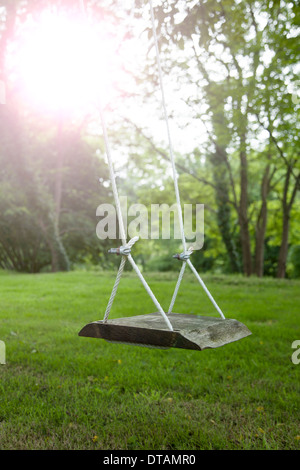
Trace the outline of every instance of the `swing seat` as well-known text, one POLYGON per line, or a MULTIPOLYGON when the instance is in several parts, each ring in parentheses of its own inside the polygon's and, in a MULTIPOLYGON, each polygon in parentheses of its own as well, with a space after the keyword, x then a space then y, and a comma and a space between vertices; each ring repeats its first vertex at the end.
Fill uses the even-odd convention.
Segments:
POLYGON ((154 313, 129 317, 107 320, 107 322, 99 321, 92 322, 83 327, 78 336, 97 338, 101 338, 109 342, 123 343, 128 344, 162 349, 175 348, 190 349, 200 351, 206 349, 219 347, 251 335, 251 331, 242 323, 233 319, 226 319, 186 314, 170 313, 168 317, 173 327, 173 331, 168 329, 160 313, 154 313))

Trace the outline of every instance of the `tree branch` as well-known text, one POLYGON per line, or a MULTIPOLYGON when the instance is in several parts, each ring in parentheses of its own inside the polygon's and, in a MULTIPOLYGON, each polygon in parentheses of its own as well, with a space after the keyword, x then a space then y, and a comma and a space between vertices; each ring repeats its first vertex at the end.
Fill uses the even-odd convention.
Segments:
POLYGON ((279 155, 284 162, 288 169, 291 173, 297 182, 298 178, 299 180, 299 175, 295 175, 293 168, 293 167, 289 161, 288 161, 278 143, 278 142, 269 126, 266 127, 261 121, 258 114, 256 112, 255 114, 258 121, 258 122, 263 129, 267 131, 279 154, 279 155))

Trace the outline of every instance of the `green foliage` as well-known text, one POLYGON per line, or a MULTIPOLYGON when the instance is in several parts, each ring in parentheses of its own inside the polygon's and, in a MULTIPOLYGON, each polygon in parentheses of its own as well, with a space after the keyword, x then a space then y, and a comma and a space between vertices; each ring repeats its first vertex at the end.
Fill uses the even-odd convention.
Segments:
MULTIPOLYGON (((248 261, 248 273, 257 271, 259 247, 264 251, 262 273, 275 276, 279 257, 286 245, 291 247, 299 245, 299 168, 298 136, 299 104, 291 98, 298 79, 296 66, 298 49, 296 30, 300 7, 296 1, 270 2, 266 0, 255 2, 233 0, 185 1, 171 0, 155 6, 160 50, 166 88, 174 86, 172 92, 174 97, 184 100, 191 117, 198 123, 203 122, 208 136, 204 145, 202 137, 195 149, 185 154, 176 153, 182 203, 205 203, 205 242, 203 250, 193 255, 198 269, 241 273, 248 261), (283 220, 289 220, 288 235, 284 236, 283 220), (250 260, 244 258, 248 247, 250 251, 250 260), (180 92, 189 89, 189 96, 180 92)), ((85 116, 83 122, 39 116, 19 100, 18 91, 7 88, 9 104, 0 108, 0 267, 28 272, 47 270, 65 270, 78 265, 115 267, 119 260, 106 257, 107 249, 115 241, 97 240, 95 211, 99 203, 111 201, 107 170, 103 160, 104 145, 88 134, 90 123, 96 120, 95 116, 85 116)), ((129 204, 141 201, 146 204, 175 202, 167 144, 155 142, 144 128, 137 113, 137 122, 130 122, 130 112, 124 117, 119 114, 119 109, 130 109, 131 102, 138 100, 144 108, 156 100, 157 74, 151 47, 152 33, 143 1, 135 2, 131 16, 123 3, 108 0, 99 4, 87 2, 94 20, 109 20, 113 25, 122 22, 129 28, 125 43, 132 37, 135 25, 147 28, 140 38, 149 37, 150 49, 146 42, 144 60, 137 62, 131 73, 139 88, 137 93, 120 89, 120 100, 109 104, 110 139, 129 156, 123 167, 118 161, 119 170, 118 181, 121 191, 128 196, 129 204)), ((25 2, 21 6, 14 1, 0 18, 0 75, 4 70, 4 51, 27 16, 49 6, 51 2, 25 2)), ((179 242, 165 244, 160 240, 140 241, 134 249, 139 264, 145 269, 176 270, 171 254, 181 248, 179 242)), ((294 255, 290 254, 287 271, 289 276, 300 275, 294 255)), ((70 14, 78 11, 78 4, 53 2, 70 14)), ((179 112, 169 103, 169 113, 180 122, 179 112)))
POLYGON ((161 56, 168 74, 172 74, 172 66, 177 76, 177 92, 186 85, 197 84, 200 93, 191 94, 187 102, 193 113, 202 108, 196 115, 205 122, 209 138, 207 149, 202 149, 202 160, 206 158, 206 168, 210 165, 210 179, 195 171, 195 160, 192 167, 184 166, 203 183, 214 187, 216 220, 233 272, 242 269, 249 275, 253 270, 260 276, 263 272, 263 253, 269 226, 273 224, 269 203, 276 199, 281 201, 280 214, 282 219, 277 221, 277 236, 280 247, 278 263, 285 264, 287 239, 294 236, 288 231, 284 220, 292 219, 292 224, 296 223, 295 217, 290 217, 299 187, 300 176, 297 123, 299 114, 299 103, 293 102, 291 88, 297 79, 297 61, 295 53, 297 46, 296 18, 299 7, 297 2, 278 2, 274 4, 263 0, 258 2, 236 1, 179 2, 175 0, 156 7, 159 33, 168 41, 161 40, 161 56), (175 64, 172 59, 175 46, 180 59, 175 64), (175 11, 180 13, 177 23, 171 18, 175 11), (239 234, 239 246, 235 241, 239 234))
POLYGON ((66 127, 64 131, 64 140, 61 145, 65 157, 62 169, 58 170, 56 166, 57 139, 55 125, 50 126, 48 122, 39 123, 41 134, 32 135, 32 128, 37 125, 33 117, 29 127, 23 116, 19 116, 17 129, 15 122, 7 122, 6 109, 2 108, 2 121, 6 119, 6 124, 1 127, 0 137, 2 144, 0 151, 1 172, 0 177, 0 205, 1 209, 0 230, 0 263, 2 267, 19 271, 34 272, 52 268, 54 259, 57 270, 67 270, 69 262, 76 263, 88 254, 92 255, 95 263, 99 262, 99 255, 106 243, 101 242, 96 236, 96 208, 104 200, 109 199, 106 189, 97 180, 101 177, 104 182, 107 177, 107 170, 100 158, 95 153, 95 149, 82 140, 76 129, 66 127), (59 227, 56 221, 57 215, 55 207, 55 189, 59 171, 61 170, 62 182, 62 204, 59 210, 59 227), (26 135, 22 143, 22 148, 19 140, 26 135))

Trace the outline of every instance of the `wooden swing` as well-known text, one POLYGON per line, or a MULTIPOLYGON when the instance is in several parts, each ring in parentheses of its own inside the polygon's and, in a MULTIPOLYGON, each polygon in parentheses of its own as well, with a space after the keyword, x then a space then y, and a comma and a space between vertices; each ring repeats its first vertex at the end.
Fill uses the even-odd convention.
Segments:
POLYGON ((168 311, 164 311, 141 273, 131 254, 131 248, 139 237, 135 237, 127 243, 125 233, 123 220, 109 144, 104 117, 100 106, 100 113, 110 176, 119 223, 120 233, 123 245, 109 251, 121 256, 121 262, 103 320, 90 322, 80 330, 79 336, 98 338, 113 342, 164 349, 171 348, 178 348, 200 350, 219 347, 251 335, 250 330, 242 323, 233 319, 226 319, 224 315, 191 262, 190 257, 192 253, 192 248, 187 249, 185 237, 175 161, 170 134, 164 94, 161 69, 152 0, 150 0, 150 8, 157 63, 159 75, 163 109, 167 130, 178 213, 182 239, 183 252, 173 256, 183 262, 168 311), (157 308, 157 312, 115 319, 108 319, 115 295, 127 260, 128 260, 157 308), (172 313, 173 308, 187 263, 222 318, 218 318, 189 314, 172 313))
POLYGON ((114 342, 162 349, 173 348, 177 348, 197 350, 203 350, 209 348, 216 348, 243 338, 251 334, 247 327, 236 320, 216 318, 196 315, 192 314, 184 314, 172 313, 168 315, 173 327, 172 331, 165 328, 164 322, 159 312, 156 313, 120 318, 107 321, 96 321, 88 324, 80 331, 79 335, 88 337, 101 338, 109 342, 114 342))

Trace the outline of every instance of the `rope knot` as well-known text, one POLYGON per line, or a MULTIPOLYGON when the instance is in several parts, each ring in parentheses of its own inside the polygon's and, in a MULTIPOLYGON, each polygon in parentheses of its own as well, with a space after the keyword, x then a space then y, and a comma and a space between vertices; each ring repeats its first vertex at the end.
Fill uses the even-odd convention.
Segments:
POLYGON ((190 257, 193 252, 193 248, 191 247, 186 251, 179 254, 172 255, 174 256, 172 257, 182 261, 187 261, 190 257))
POLYGON ((131 253, 131 249, 134 244, 139 240, 139 237, 137 236, 135 237, 133 237, 128 243, 117 248, 112 248, 109 250, 108 251, 109 253, 113 253, 118 255, 127 256, 131 253))

